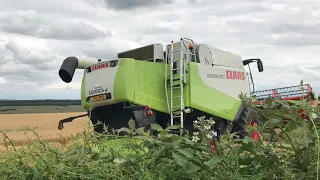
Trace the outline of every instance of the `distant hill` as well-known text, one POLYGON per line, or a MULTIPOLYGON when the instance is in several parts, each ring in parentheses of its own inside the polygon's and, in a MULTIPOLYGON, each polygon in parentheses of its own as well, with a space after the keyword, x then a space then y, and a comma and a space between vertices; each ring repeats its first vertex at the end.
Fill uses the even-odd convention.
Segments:
POLYGON ((59 106, 76 105, 81 105, 81 100, 67 100, 69 99, 63 100, 55 100, 51 99, 39 100, 10 100, 0 99, 0 106, 59 106))

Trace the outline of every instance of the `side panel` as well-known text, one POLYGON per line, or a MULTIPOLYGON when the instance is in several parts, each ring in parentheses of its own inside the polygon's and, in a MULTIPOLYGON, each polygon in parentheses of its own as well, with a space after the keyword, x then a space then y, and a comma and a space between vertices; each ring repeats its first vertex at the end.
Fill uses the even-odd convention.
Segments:
POLYGON ((190 62, 190 99, 191 97, 190 106, 192 107, 214 115, 228 120, 233 121, 241 105, 241 101, 239 100, 238 96, 241 92, 248 93, 249 89, 247 82, 246 70, 242 69, 238 69, 227 67, 217 66, 213 67, 194 63, 190 62), (234 73, 231 71, 236 71, 240 73, 234 73))
POLYGON ((198 70, 201 81, 208 86, 236 99, 240 99, 238 97, 242 91, 242 93, 250 93, 250 90, 248 84, 247 74, 245 70, 243 69, 229 67, 221 66, 206 66, 199 64, 198 65, 198 70))
POLYGON ((164 70, 165 64, 160 62, 159 63, 155 62, 144 61, 140 61, 132 59, 121 59, 116 77, 115 76, 114 91, 114 97, 117 102, 129 102, 134 103, 140 105, 147 105, 156 110, 163 112, 167 112, 166 95, 165 97, 164 76, 165 78, 164 70))

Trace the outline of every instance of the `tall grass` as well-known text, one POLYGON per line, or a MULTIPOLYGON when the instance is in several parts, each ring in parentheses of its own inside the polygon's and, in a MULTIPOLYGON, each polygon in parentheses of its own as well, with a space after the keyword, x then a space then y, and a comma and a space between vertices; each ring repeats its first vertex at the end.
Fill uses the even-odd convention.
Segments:
MULTIPOLYGON (((222 136, 220 140, 216 142, 216 152, 210 151, 210 139, 214 133, 207 127, 215 124, 214 119, 208 119, 200 116, 195 122, 195 126, 199 131, 199 133, 183 135, 176 135, 168 133, 168 131, 178 128, 174 126, 163 129, 156 124, 152 125, 153 130, 158 132, 158 138, 153 137, 140 129, 121 129, 127 133, 126 137, 113 134, 93 134, 92 127, 88 127, 84 132, 72 138, 66 147, 66 142, 59 145, 44 141, 39 138, 32 139, 33 144, 28 144, 22 148, 14 149, 16 144, 2 132, 4 143, 8 148, 7 152, 0 154, 0 179, 46 179, 50 180, 79 179, 99 179, 144 180, 155 179, 159 180, 218 179, 228 180, 255 179, 303 179, 310 180, 319 178, 319 142, 318 133, 320 113, 305 101, 293 106, 279 100, 271 101, 264 105, 256 105, 242 96, 243 104, 257 110, 263 119, 263 124, 257 128, 262 139, 258 141, 247 138, 241 139, 233 138, 237 135, 228 133, 222 136), (297 112, 299 108, 303 108, 312 118, 308 121, 303 121, 297 112), (289 119, 289 123, 284 124, 282 119, 289 119)), ((25 129, 26 132, 32 132, 37 138, 35 129, 25 129)), ((254 129, 248 127, 247 131, 252 132, 254 129)))

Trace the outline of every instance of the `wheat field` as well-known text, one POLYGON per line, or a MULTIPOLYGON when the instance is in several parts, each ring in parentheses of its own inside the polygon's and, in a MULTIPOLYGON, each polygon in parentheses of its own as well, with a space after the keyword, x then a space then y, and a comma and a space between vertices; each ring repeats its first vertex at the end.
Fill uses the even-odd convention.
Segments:
MULTIPOLYGON (((74 112, 72 113, 49 113, 27 114, 6 114, 0 115, 0 132, 2 132, 0 135, 1 136, 0 145, 0 151, 4 149, 3 132, 13 141, 16 146, 22 146, 30 142, 28 138, 23 131, 17 132, 19 129, 27 127, 33 128, 36 127, 35 131, 36 131, 41 139, 45 141, 56 142, 60 140, 61 134, 66 139, 72 135, 83 132, 90 122, 88 117, 83 117, 76 119, 72 122, 64 124, 64 129, 59 131, 58 126, 58 121, 71 116, 75 116, 80 115, 85 113, 83 112, 74 112)), ((37 137, 31 131, 26 134, 32 139, 37 137)))

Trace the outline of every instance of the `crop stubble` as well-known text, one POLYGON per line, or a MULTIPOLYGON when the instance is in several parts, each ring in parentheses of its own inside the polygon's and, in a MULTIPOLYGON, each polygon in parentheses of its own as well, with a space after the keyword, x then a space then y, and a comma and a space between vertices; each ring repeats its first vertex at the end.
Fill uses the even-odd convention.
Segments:
MULTIPOLYGON (((88 123, 88 117, 82 117, 74 120, 73 122, 64 124, 64 130, 58 130, 58 121, 65 118, 72 116, 76 116, 85 113, 83 112, 73 112, 71 113, 49 113, 27 114, 6 114, 0 115, 0 131, 5 131, 9 137, 17 145, 24 145, 28 142, 28 138, 25 135, 23 131, 19 132, 15 132, 18 130, 25 127, 37 127, 35 131, 37 132, 41 140, 53 142, 59 141, 61 133, 65 137, 69 137, 73 134, 74 135, 77 133, 83 132, 86 127, 88 123), (6 131, 10 130, 13 132, 6 132, 6 131)), ((4 143, 1 136, 0 145, 0 150, 4 148, 4 143)), ((37 138, 32 132, 28 132, 27 135, 32 138, 37 138)))

